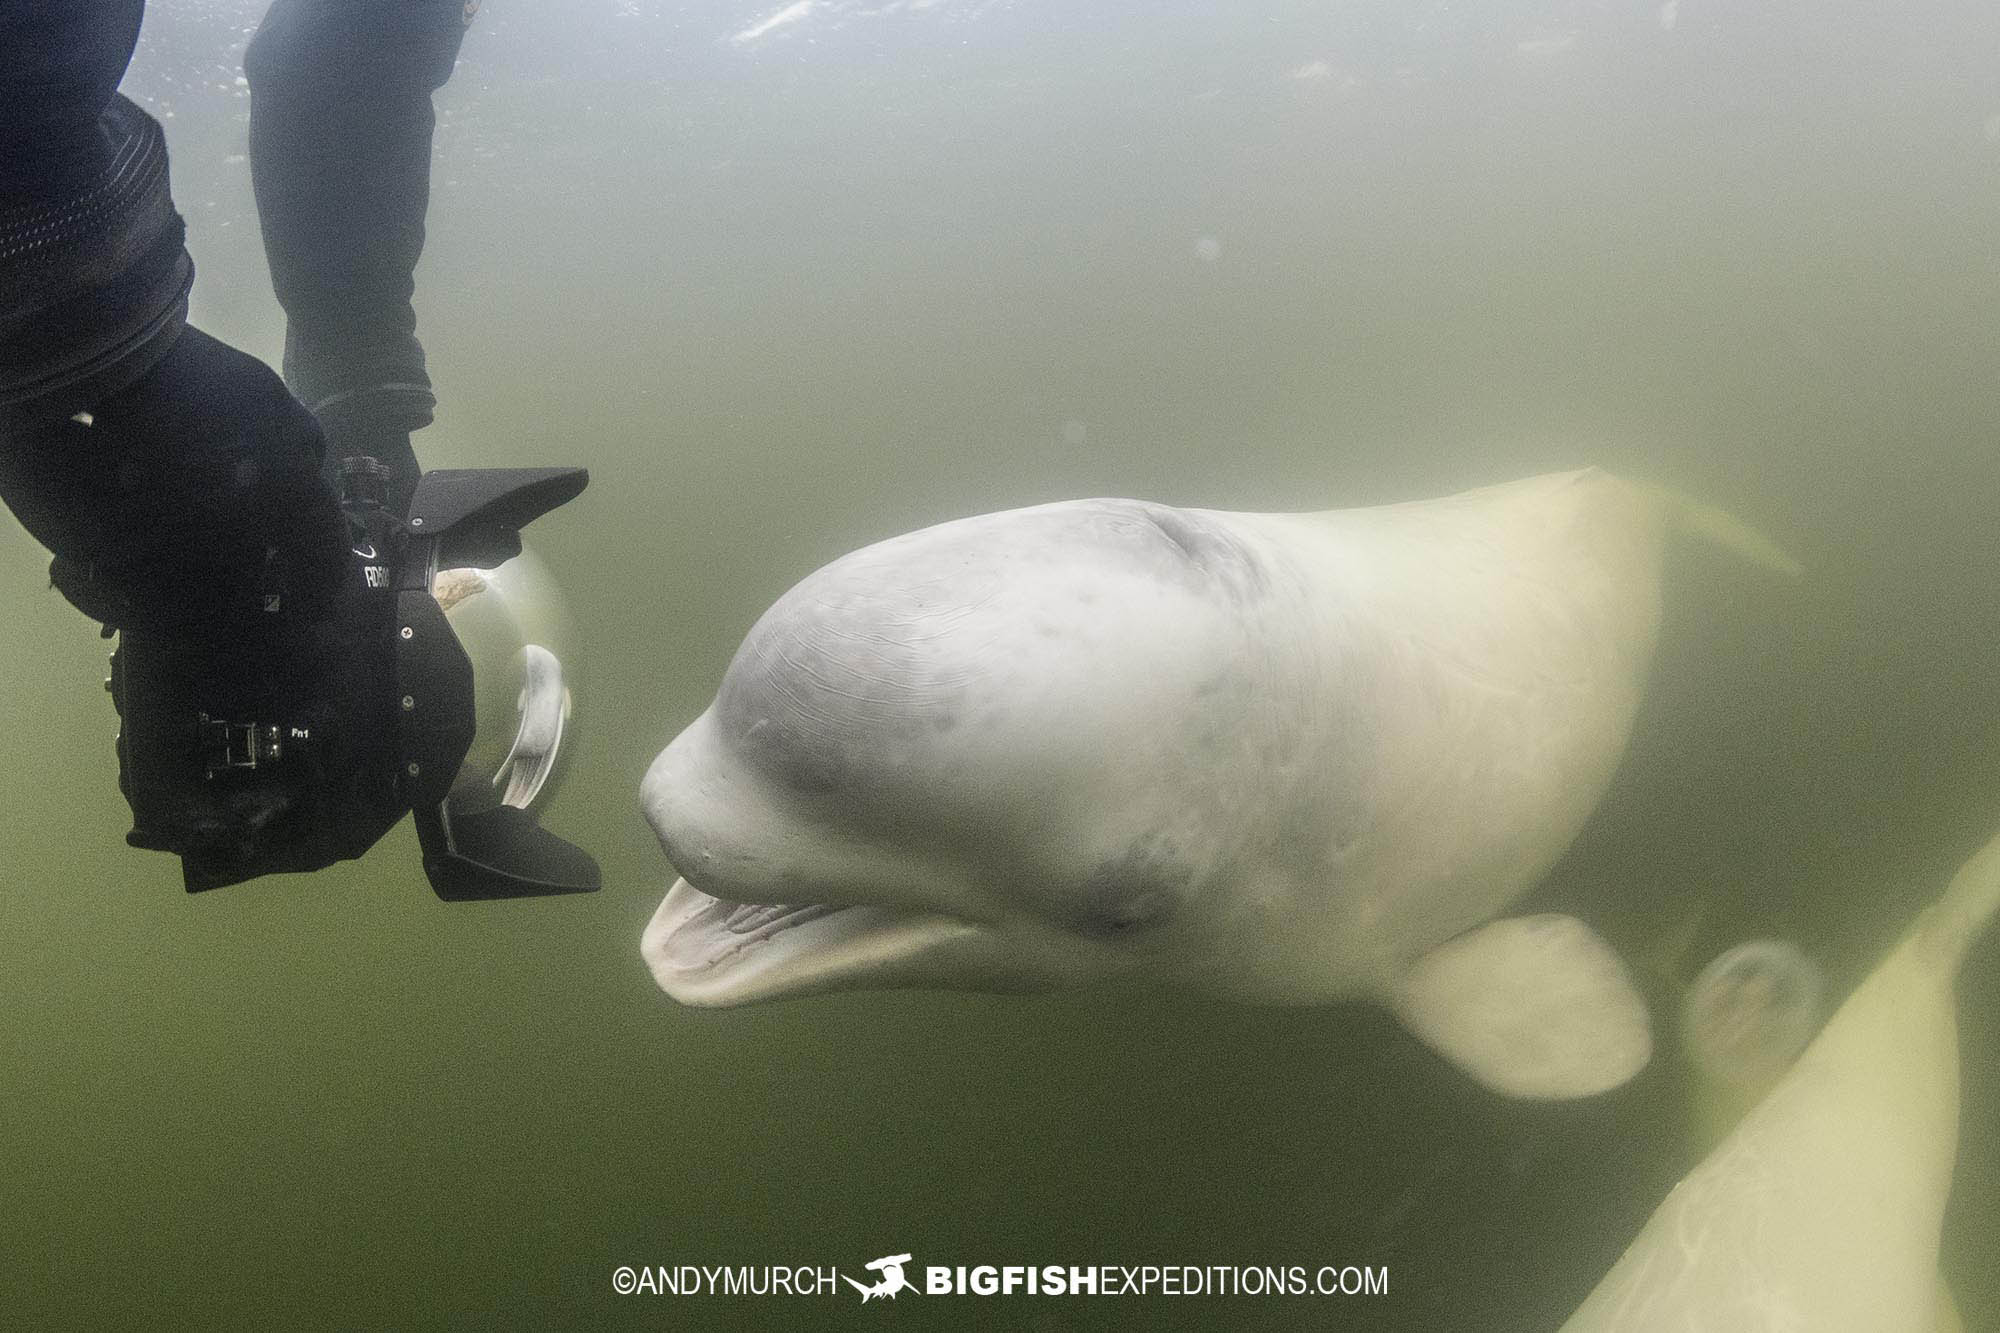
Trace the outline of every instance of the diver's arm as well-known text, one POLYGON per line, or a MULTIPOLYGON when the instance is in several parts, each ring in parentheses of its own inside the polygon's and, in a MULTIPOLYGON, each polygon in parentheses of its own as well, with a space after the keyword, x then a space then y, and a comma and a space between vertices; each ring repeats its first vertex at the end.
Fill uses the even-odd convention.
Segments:
POLYGON ((156 121, 115 91, 136 40, 142 0, 95 0, 87 4, 0 0, 0 496, 56 557, 51 578, 76 605, 104 623, 211 635, 218 623, 264 625, 271 593, 287 611, 307 610, 329 594, 345 563, 345 524, 318 470, 324 450, 318 428, 262 363, 184 326, 192 268, 170 194, 164 141, 156 121))
POLYGON ((114 91, 137 39, 142 0, 69 5, 0 0, 0 255, 0 408, 30 405, 73 411, 141 374, 166 351, 183 322, 192 268, 182 244, 183 227, 168 194, 165 146, 156 122, 114 91))
POLYGON ((0 0, 0 143, 0 216, 37 204, 74 197, 110 159, 112 144, 99 130, 98 118, 110 101, 137 39, 142 0, 106 0, 99 6, 53 6, 22 0, 0 0))
POLYGON ((250 152, 253 181, 274 288, 287 313, 285 379, 320 420, 335 456, 368 452, 392 466, 392 505, 400 510, 418 473, 407 435, 430 422, 434 400, 415 326, 413 273, 424 243, 434 114, 430 95, 449 78, 472 8, 461 0, 275 0, 245 55, 251 94, 250 152))

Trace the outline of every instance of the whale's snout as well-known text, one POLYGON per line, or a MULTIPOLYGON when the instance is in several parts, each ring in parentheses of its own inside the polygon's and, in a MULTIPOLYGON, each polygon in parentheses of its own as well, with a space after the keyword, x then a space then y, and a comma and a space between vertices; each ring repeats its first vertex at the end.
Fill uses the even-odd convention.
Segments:
POLYGON ((658 984, 678 1002, 698 1007, 727 1007, 834 990, 923 987, 1018 992, 1072 985, 1104 970, 1077 941, 1003 909, 951 863, 827 828, 799 813, 790 798, 747 767, 723 744, 713 712, 700 717, 657 756, 640 785, 643 812, 680 877, 655 913, 642 939, 642 954, 658 984))

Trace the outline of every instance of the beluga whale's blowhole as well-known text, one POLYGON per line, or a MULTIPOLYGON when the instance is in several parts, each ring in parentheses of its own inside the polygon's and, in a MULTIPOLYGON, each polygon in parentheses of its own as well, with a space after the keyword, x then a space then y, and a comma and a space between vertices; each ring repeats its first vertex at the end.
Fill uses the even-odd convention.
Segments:
POLYGON ((1669 527, 1690 528, 1775 567, 1786 558, 1727 515, 1593 470, 1543 476, 1426 502, 1306 514, 1235 514, 1110 498, 1060 503, 957 520, 874 544, 828 564, 783 595, 750 629, 710 706, 657 757, 642 784, 642 806, 679 876, 647 928, 641 949, 658 983, 681 1003, 722 1007, 838 989, 903 986, 1032 992, 1136 973, 1260 1004, 1372 999, 1488 1088, 1522 1097, 1582 1096, 1622 1084, 1651 1057, 1649 1018, 1619 959, 1587 925, 1566 915, 1495 919, 1546 873, 1594 807, 1622 753, 1658 633, 1660 550, 1669 527))

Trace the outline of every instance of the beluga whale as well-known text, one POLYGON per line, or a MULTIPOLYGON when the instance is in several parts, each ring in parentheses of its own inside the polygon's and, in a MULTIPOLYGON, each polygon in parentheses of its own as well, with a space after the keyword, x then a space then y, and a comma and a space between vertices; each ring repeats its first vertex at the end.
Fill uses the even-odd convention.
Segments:
MULTIPOLYGON (((1560 1333, 1674 1333, 1693 1328, 1749 1333, 1943 1333, 1963 1327, 1954 1302, 1937 1269, 1941 1230, 1956 1159, 1960 1097, 1955 982, 1967 952, 2000 910, 2000 836, 1972 857, 1748 1113, 1669 1195, 1560 1333)), ((1722 1001, 1751 1015, 1767 1001, 1738 995, 1722 1001)), ((1770 1052, 1780 1051, 1789 1039, 1752 1038, 1770 1052)))
POLYGON ((641 951, 659 985, 683 1004, 721 1007, 833 990, 906 986, 1032 992, 1138 972, 1239 1000, 1280 1005, 1371 999, 1488 1089, 1525 1098, 1583 1097, 1620 1085, 1651 1058, 1650 1019, 1620 960, 1594 930, 1568 915, 1501 916, 1567 849, 1620 763, 1659 632, 1663 543, 1672 529, 1697 532, 1764 566, 1797 573, 1782 551, 1721 510, 1593 469, 1530 478, 1427 501, 1312 513, 1236 513, 1111 498, 1062 502, 947 522, 859 549, 810 575, 775 602, 747 634, 709 707, 654 760, 641 786, 644 810, 679 876, 645 930, 641 951))

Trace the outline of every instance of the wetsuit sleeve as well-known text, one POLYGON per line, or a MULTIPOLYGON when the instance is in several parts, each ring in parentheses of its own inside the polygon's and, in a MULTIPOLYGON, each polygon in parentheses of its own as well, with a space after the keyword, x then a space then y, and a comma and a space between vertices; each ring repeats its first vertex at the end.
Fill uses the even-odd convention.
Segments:
POLYGON ((165 145, 157 123, 114 91, 134 47, 142 11, 142 0, 97 0, 89 5, 47 0, 0 0, 0 257, 0 425, 23 415, 67 415, 131 383, 164 357, 183 326, 193 267, 183 246, 184 228, 169 194, 165 145))
POLYGON ((128 62, 140 27, 142 0, 107 0, 97 5, 37 3, 32 0, 0 0, 0 142, 0 213, 78 196, 111 161, 114 146, 98 125, 128 62))
POLYGON ((55 556, 51 579, 77 607, 106 624, 204 636, 268 623, 272 614, 310 616, 331 597, 348 561, 344 519, 319 472, 324 451, 319 427, 262 363, 185 326, 193 269, 169 191, 166 146, 157 122, 114 91, 135 48, 142 0, 0 0, 0 497, 55 556))
POLYGON ((245 65, 252 92, 250 150, 254 188, 274 287, 287 316, 284 369, 287 382, 325 426, 335 452, 382 449, 379 437, 416 429, 430 422, 434 398, 415 328, 413 272, 423 247, 434 120, 431 95, 450 75, 473 4, 458 0, 275 0, 247 52, 245 65))

